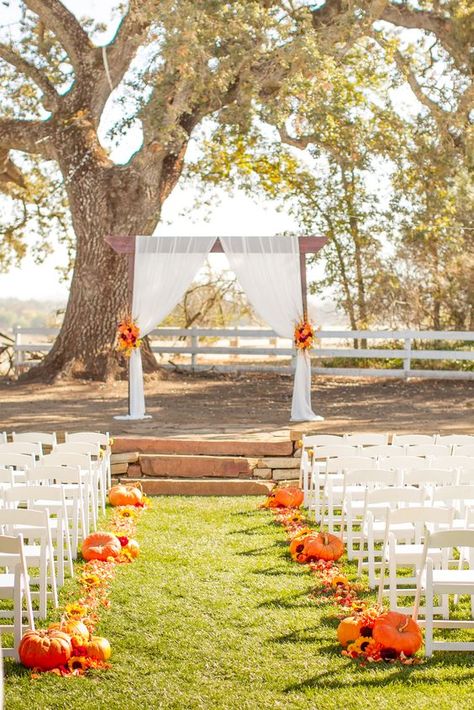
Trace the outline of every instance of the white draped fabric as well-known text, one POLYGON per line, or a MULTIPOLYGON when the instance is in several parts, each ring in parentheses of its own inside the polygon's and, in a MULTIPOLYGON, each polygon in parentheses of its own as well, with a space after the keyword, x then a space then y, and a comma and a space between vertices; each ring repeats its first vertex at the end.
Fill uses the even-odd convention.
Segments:
MULTIPOLYGON (((230 264, 256 313, 282 337, 293 339, 295 325, 303 317, 303 303, 301 291, 300 257, 298 236, 272 237, 256 237, 219 237, 230 264)), ((311 362, 308 353, 299 350, 297 356, 291 412, 291 421, 313 421, 323 419, 312 412, 311 399, 311 362)))
MULTIPOLYGON (((180 301, 189 285, 203 264, 216 238, 212 237, 160 237, 136 236, 132 316, 139 327, 141 336, 146 336, 169 314, 180 301)), ((131 354, 129 375, 130 383, 130 404, 128 419, 145 419, 145 403, 141 354, 138 348, 131 354)))

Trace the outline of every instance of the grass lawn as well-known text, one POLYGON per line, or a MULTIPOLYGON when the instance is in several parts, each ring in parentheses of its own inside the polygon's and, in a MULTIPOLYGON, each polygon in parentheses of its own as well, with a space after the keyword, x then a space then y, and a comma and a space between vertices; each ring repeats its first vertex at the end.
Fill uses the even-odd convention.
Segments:
MULTIPOLYGON (((83 678, 59 678, 50 674, 31 681, 29 672, 7 659, 5 665, 6 681, 5 704, 6 710, 58 710, 195 709, 264 710, 276 708, 317 710, 388 709, 407 707, 411 710, 469 708, 474 706, 474 666, 471 654, 438 654, 425 665, 410 667, 383 664, 364 668, 341 656, 335 636, 337 609, 328 604, 317 605, 307 597, 313 581, 309 571, 289 560, 284 530, 273 524, 271 513, 256 510, 258 498, 169 498, 154 499, 154 508, 141 516, 138 536, 143 554, 134 564, 120 568, 112 587, 110 610, 103 612, 98 632, 110 639, 113 647, 113 669, 83 678)), ((63 603, 69 590, 66 585, 62 595, 63 603)))

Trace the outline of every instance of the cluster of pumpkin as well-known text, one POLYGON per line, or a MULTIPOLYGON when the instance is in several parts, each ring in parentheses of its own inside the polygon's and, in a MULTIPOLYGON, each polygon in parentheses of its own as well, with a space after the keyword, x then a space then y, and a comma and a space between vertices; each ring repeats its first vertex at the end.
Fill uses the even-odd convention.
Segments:
POLYGON ((130 536, 134 533, 137 508, 144 508, 148 503, 139 486, 121 484, 112 487, 109 493, 109 502, 116 508, 111 523, 115 532, 99 531, 90 534, 83 542, 81 552, 86 563, 79 583, 83 589, 83 598, 76 604, 69 604, 61 621, 50 625, 47 629, 29 631, 24 634, 19 647, 19 657, 22 664, 39 672, 51 671, 60 675, 81 675, 90 668, 107 668, 112 649, 107 639, 90 633, 98 619, 95 610, 98 605, 107 606, 107 589, 114 575, 115 562, 129 562, 139 555, 139 543, 130 536))
POLYGON ((70 619, 50 625, 48 629, 30 630, 23 635, 19 648, 19 656, 21 663, 25 666, 42 672, 56 670, 60 673, 69 674, 79 670, 83 671, 88 668, 102 668, 107 667, 107 662, 111 655, 111 648, 107 638, 96 636, 91 636, 87 627, 81 620, 70 619))
POLYGON ((423 641, 420 627, 411 617, 395 611, 384 611, 376 609, 364 609, 342 620, 337 631, 338 640, 344 648, 343 655, 369 662, 377 662, 381 661, 392 662, 398 660, 405 664, 420 663, 421 659, 412 658, 421 647, 423 641))
POLYGON ((344 551, 343 541, 335 535, 325 532, 317 532, 305 526, 302 516, 295 508, 299 508, 303 501, 302 492, 296 487, 274 488, 263 507, 274 509, 277 519, 286 529, 290 537, 290 553, 293 559, 301 564, 308 564, 313 572, 318 575, 323 588, 330 590, 333 601, 342 606, 352 608, 352 614, 340 622, 337 633, 338 639, 344 648, 343 655, 369 662, 390 661, 398 660, 405 664, 420 663, 421 659, 415 659, 414 655, 422 645, 422 632, 416 621, 406 615, 376 607, 370 608, 357 597, 358 585, 351 583, 341 572, 335 562, 340 559, 344 551))

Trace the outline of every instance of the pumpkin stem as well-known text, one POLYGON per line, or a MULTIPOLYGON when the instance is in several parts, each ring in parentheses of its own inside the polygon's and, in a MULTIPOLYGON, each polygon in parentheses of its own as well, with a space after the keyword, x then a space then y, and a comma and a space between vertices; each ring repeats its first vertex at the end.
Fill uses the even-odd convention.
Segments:
POLYGON ((329 538, 327 534, 328 533, 323 533, 323 543, 326 547, 329 543, 329 538))
POLYGON ((410 619, 410 617, 408 616, 403 617, 405 618, 404 622, 399 625, 398 627, 398 631, 402 633, 403 632, 405 631, 408 626, 410 619))

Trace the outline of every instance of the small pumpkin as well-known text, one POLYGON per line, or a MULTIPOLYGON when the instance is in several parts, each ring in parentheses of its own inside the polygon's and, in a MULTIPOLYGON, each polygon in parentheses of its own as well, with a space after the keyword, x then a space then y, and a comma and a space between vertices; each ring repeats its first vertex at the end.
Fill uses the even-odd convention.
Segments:
POLYGON ((127 544, 124 549, 128 551, 130 554, 132 558, 137 558, 139 554, 140 550, 140 548, 139 543, 135 540, 130 538, 127 544))
POLYGON ((109 642, 106 638, 97 636, 92 636, 90 640, 86 645, 86 653, 88 657, 98 660, 103 661, 107 661, 110 657, 112 652, 111 647, 109 642))
POLYGON ((325 560, 325 561, 338 560, 342 555, 344 551, 344 543, 339 537, 327 532, 321 532, 314 535, 310 535, 305 538, 304 554, 310 559, 325 560))
POLYGON ((110 489, 108 495, 110 504, 113 506, 131 506, 142 502, 143 494, 141 484, 117 484, 110 489))
POLYGON ((71 619, 56 623, 50 624, 49 629, 55 629, 63 632, 70 636, 74 645, 82 646, 89 640, 90 634, 86 625, 80 620, 71 619))
POLYGON ((297 508, 302 505, 304 497, 303 492, 298 488, 294 486, 287 486, 289 487, 276 488, 271 492, 266 503, 266 507, 273 508, 277 508, 281 507, 286 508, 297 508))
POLYGON ((72 654, 73 650, 70 636, 62 631, 55 629, 47 629, 45 630, 32 630, 28 631, 24 634, 20 643, 18 651, 20 660, 23 665, 29 668, 36 668, 42 671, 47 671, 63 665, 67 663, 72 654))
POLYGON ((121 553, 121 545, 116 535, 108 532, 102 532, 98 531, 93 533, 86 537, 82 544, 82 555, 85 560, 100 560, 105 561, 110 557, 116 558, 121 553))
POLYGON ((421 629, 415 620, 404 614, 393 611, 389 611, 379 616, 375 621, 373 629, 373 636, 374 640, 386 648, 394 649, 398 653, 403 653, 407 656, 413 655, 418 651, 421 646, 423 641, 421 629))
POLYGON ((362 627, 361 621, 354 617, 347 617, 340 622, 337 631, 337 638, 342 646, 347 646, 351 642, 356 640, 360 635, 360 631, 362 627))

